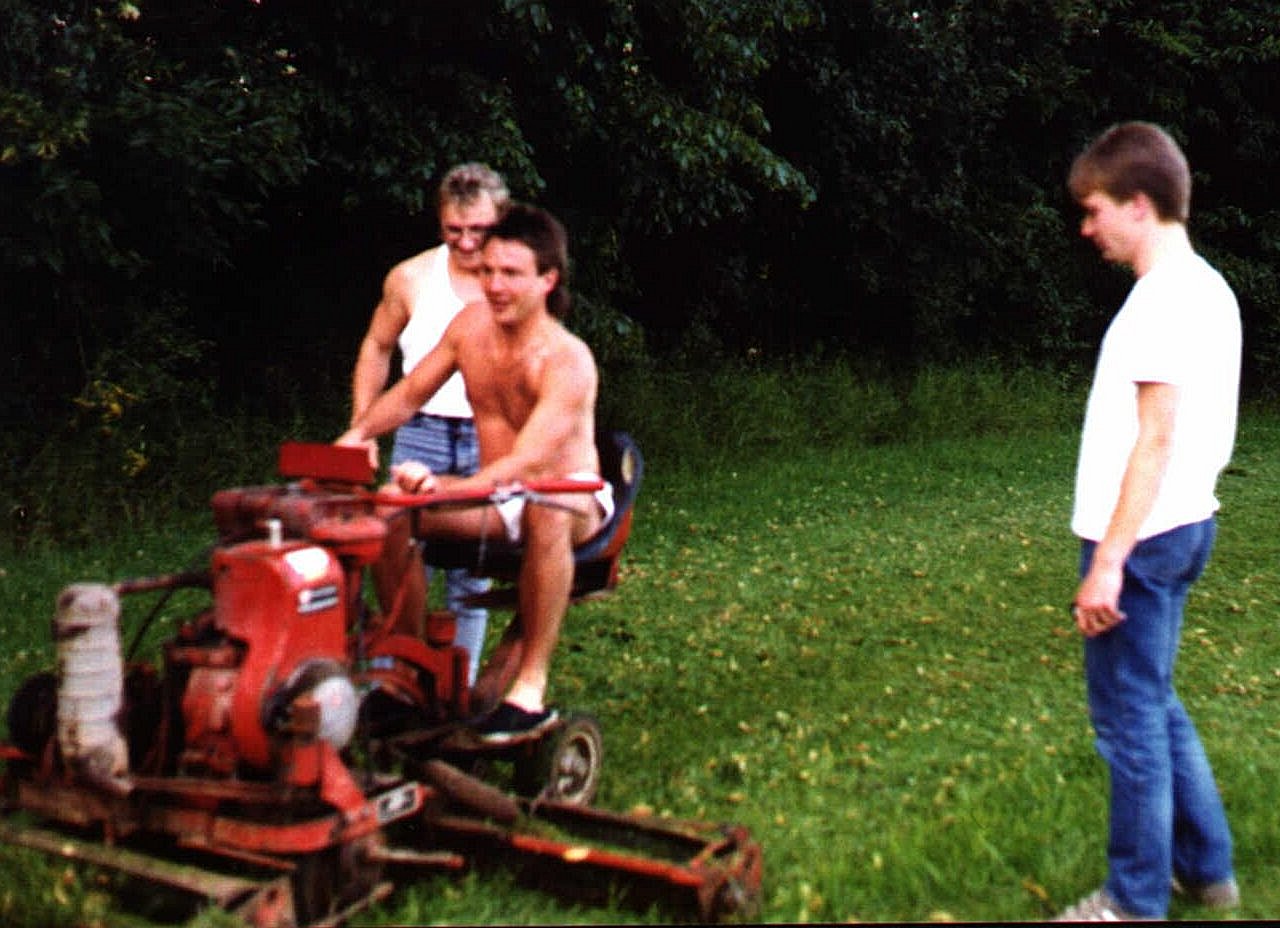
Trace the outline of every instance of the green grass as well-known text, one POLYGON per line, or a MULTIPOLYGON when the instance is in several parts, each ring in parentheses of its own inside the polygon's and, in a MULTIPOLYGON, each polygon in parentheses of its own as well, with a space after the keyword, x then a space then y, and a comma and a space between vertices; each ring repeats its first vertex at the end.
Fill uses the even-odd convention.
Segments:
MULTIPOLYGON (((553 700, 597 715, 607 738, 602 807, 745 823, 765 849, 764 921, 1028 920, 1049 916, 1099 884, 1105 871, 1106 778, 1085 717, 1079 644, 1065 607, 1074 590, 1076 546, 1067 529, 1077 423, 1019 428, 1012 412, 997 427, 949 438, 955 423, 937 422, 939 436, 872 445, 863 440, 809 449, 798 443, 702 467, 651 457, 620 587, 612 597, 571 610, 553 671, 553 700)), ((1191 598, 1178 674, 1179 687, 1212 757, 1235 833, 1245 918, 1280 917, 1280 727, 1273 710, 1280 687, 1280 538, 1273 520, 1280 498, 1280 419, 1256 413, 1243 422, 1235 464, 1219 485, 1224 507, 1215 559, 1191 598)), ((53 597, 67 581, 181 569, 210 536, 190 521, 89 549, 42 548, 5 556, 0 568, 0 697, 52 660, 47 631, 53 597)), ((570 906, 519 885, 500 872, 425 879, 403 888, 360 924, 662 922, 671 913, 570 906)), ((38 925, 62 913, 89 923, 117 924, 91 880, 6 850, 0 881, 0 919, 38 925)), ((1173 918, 1204 918, 1209 913, 1175 902, 1173 918)), ((162 618, 149 641, 163 638, 176 611, 162 618)), ((139 621, 144 608, 130 605, 126 623, 139 621)))

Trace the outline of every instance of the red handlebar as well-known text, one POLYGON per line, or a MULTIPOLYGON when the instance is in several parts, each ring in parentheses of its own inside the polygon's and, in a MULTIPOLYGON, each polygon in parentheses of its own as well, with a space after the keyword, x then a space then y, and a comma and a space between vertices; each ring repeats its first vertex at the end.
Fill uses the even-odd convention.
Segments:
POLYGON ((604 486, 604 480, 542 479, 483 490, 451 490, 445 489, 415 494, 381 491, 370 494, 375 504, 411 507, 457 504, 499 502, 512 497, 567 493, 584 493, 595 492, 604 486))
MULTIPOLYGON (((280 447, 278 467, 281 476, 353 484, 370 484, 375 475, 365 449, 330 444, 299 442, 286 442, 280 447)), ((484 490, 459 491, 446 489, 416 494, 380 491, 370 492, 367 496, 376 504, 409 507, 494 502, 522 495, 594 492, 605 486, 601 479, 579 480, 565 478, 537 480, 484 490)))

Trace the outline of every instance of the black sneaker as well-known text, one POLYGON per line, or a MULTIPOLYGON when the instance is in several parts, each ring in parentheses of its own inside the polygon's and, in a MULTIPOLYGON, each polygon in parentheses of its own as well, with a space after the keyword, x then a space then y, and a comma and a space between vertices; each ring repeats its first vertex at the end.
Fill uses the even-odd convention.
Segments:
POLYGON ((558 721, 558 713, 553 709, 546 709, 536 712, 527 711, 511 703, 504 701, 494 710, 475 724, 474 729, 480 740, 489 744, 506 744, 534 738, 540 735, 558 721))

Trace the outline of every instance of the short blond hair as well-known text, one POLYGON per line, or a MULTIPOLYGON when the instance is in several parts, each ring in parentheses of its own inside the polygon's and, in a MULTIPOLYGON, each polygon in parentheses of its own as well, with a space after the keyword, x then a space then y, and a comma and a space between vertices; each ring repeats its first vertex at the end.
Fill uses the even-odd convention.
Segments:
POLYGON ((473 203, 482 195, 487 194, 499 209, 511 198, 503 176, 483 163, 475 162, 467 162, 455 166, 448 171, 442 180, 438 192, 437 205, 439 209, 450 203, 467 206, 473 203))

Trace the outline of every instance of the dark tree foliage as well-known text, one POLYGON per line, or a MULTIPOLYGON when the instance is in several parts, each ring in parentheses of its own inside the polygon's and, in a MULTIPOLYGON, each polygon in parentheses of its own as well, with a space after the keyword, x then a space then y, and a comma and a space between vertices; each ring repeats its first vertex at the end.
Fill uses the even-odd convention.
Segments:
POLYGON ((51 12, 46 4, 0 2, 0 57, 4 74, 0 95, 0 263, 10 335, 11 388, 4 409, 13 418, 57 421, 70 396, 92 404, 103 389, 129 395, 137 402, 189 400, 201 376, 202 347, 186 318, 213 280, 234 275, 240 244, 263 228, 265 208, 278 192, 298 184, 308 168, 300 121, 300 97, 286 84, 258 79, 276 70, 277 63, 257 53, 242 54, 233 45, 192 40, 230 27, 217 5, 195 5, 171 17, 158 8, 144 28, 137 6, 80 4, 51 12))
POLYGON ((1167 125, 1187 148, 1197 182, 1192 231, 1199 242, 1229 273, 1245 304, 1255 364, 1274 353, 1276 308, 1274 244, 1277 198, 1261 180, 1280 114, 1264 88, 1279 78, 1280 5, 1145 2, 845 3, 832 0, 815 27, 795 35, 764 83, 777 148, 813 180, 819 199, 807 215, 794 218, 773 266, 791 277, 787 288, 802 293, 801 312, 785 317, 803 341, 829 331, 844 345, 901 348, 906 359, 986 352, 1058 359, 1088 352, 1128 283, 1123 274, 1102 267, 1088 246, 1074 239, 1076 214, 1062 186, 1071 157, 1097 132, 1120 119, 1146 118, 1167 125))
POLYGON ((781 120, 776 130, 784 151, 818 184, 819 200, 813 214, 794 224, 792 260, 776 262, 797 288, 809 292, 818 312, 797 321, 810 339, 824 328, 842 342, 887 349, 903 358, 931 358, 957 350, 973 352, 1017 345, 1022 352, 1069 348, 1082 299, 1072 274, 1071 243, 1064 222, 1061 178, 1067 150, 1080 136, 1072 88, 1080 70, 1067 57, 1073 42, 1097 25, 1092 5, 1036 4, 831 4, 814 34, 798 35, 769 87, 781 120), (826 277, 826 293, 806 287, 806 280, 826 277), (817 105, 784 105, 798 95, 817 105))
POLYGON ((1185 144, 1197 176, 1192 233, 1241 293, 1254 378, 1280 354, 1280 209, 1267 173, 1279 136, 1280 2, 1194 0, 925 0, 595 0, 476 0, 468 3, 332 0, 0 0, 0 278, 7 328, 5 421, 42 434, 86 421, 118 431, 129 417, 155 437, 215 402, 289 409, 339 396, 385 269, 435 240, 432 193, 440 173, 457 160, 483 159, 506 173, 517 195, 543 202, 566 219, 572 237, 578 324, 606 362, 634 355, 640 329, 652 350, 793 357, 821 350, 905 363, 984 354, 1052 362, 1083 360, 1128 282, 1080 243, 1062 181, 1072 155, 1099 129, 1125 118, 1161 121, 1185 144))

